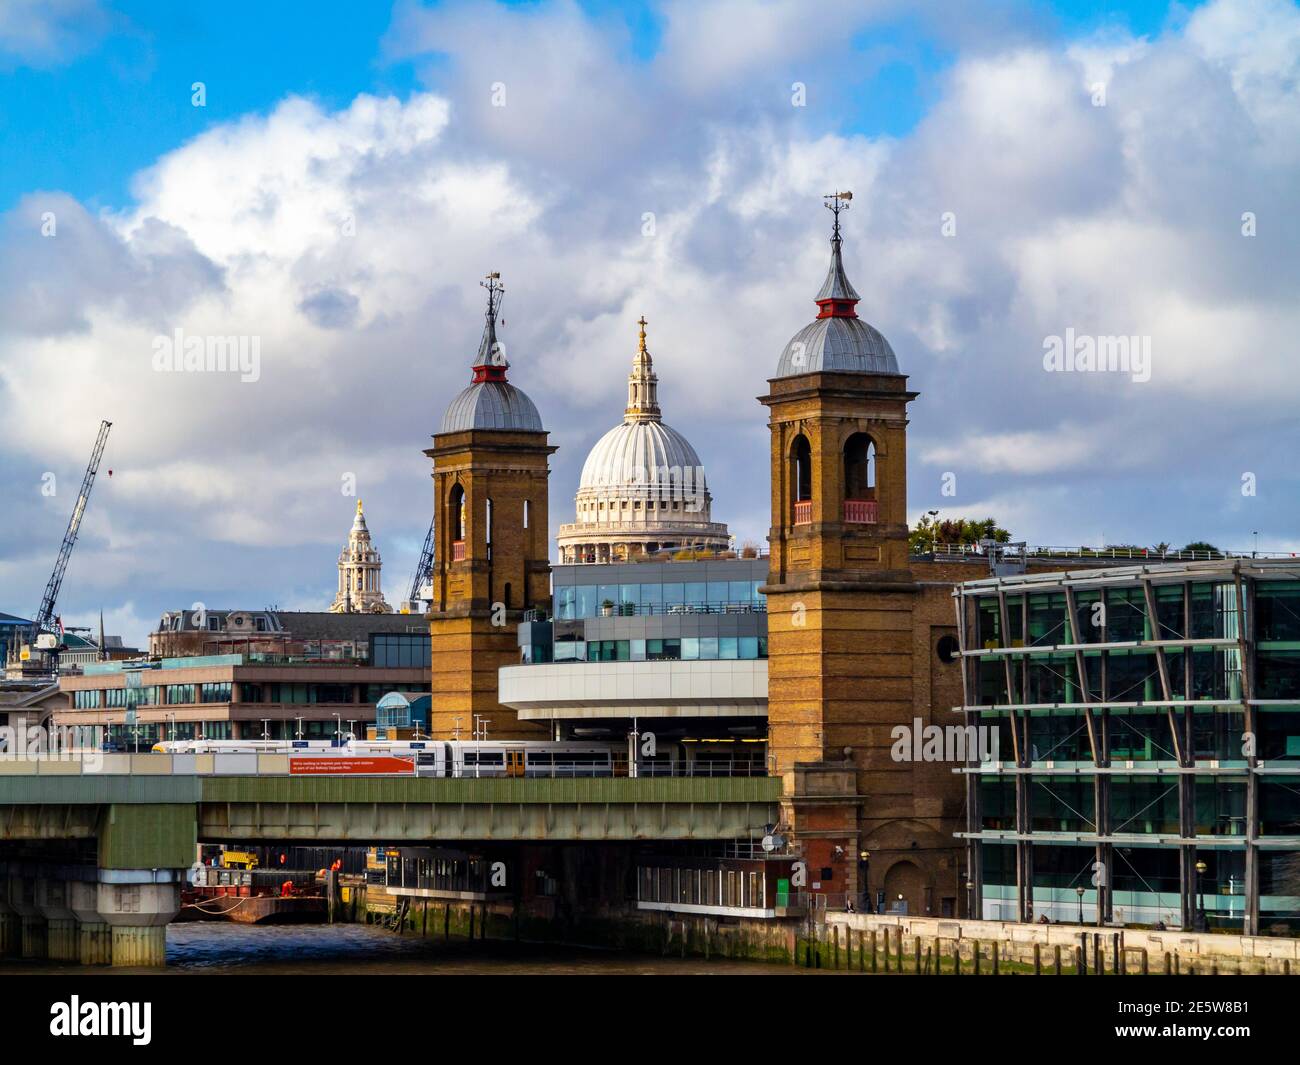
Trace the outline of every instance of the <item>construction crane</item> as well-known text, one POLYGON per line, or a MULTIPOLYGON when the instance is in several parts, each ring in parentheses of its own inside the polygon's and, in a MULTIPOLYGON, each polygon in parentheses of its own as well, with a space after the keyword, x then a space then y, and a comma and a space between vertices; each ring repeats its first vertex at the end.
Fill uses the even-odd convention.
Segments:
POLYGON ((90 461, 52 573, 47 584, 41 604, 33 622, 33 643, 43 633, 54 631, 55 606, 65 571, 81 525, 112 423, 102 420, 90 461))
POLYGON ((407 609, 413 609, 415 604, 420 601, 420 590, 431 579, 434 553, 434 524, 431 520, 418 563, 410 585, 410 589, 406 602, 407 609))

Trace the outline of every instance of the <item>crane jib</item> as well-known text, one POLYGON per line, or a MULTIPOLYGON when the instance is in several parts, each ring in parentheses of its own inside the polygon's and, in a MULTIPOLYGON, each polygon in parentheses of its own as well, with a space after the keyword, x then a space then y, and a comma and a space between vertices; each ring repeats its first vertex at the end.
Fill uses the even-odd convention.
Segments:
POLYGON ((36 635, 51 630, 54 619, 54 610, 65 570, 80 527, 106 443, 112 423, 102 420, 92 455, 84 476, 80 492, 61 545, 54 569, 49 580, 33 625, 36 635))

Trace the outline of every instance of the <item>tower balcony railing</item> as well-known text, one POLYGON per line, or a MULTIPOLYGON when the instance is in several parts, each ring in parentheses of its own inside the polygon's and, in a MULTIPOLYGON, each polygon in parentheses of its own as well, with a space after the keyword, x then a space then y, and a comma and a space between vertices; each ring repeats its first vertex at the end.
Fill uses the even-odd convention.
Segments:
POLYGON ((465 560, 465 541, 461 540, 457 540, 452 543, 452 562, 465 560))
POLYGON ((812 523, 812 500, 796 501, 793 505, 793 524, 798 525, 812 523))
POLYGON ((861 524, 877 524, 877 502, 873 500, 858 500, 848 499, 843 502, 843 519, 844 523, 861 524))

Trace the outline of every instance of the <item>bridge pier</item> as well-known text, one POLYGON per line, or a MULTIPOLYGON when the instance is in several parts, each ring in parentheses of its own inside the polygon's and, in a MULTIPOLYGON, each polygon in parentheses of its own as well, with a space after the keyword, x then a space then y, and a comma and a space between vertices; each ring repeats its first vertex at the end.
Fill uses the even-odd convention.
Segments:
POLYGON ((67 904, 68 882, 60 877, 49 875, 45 870, 35 878, 35 904, 46 924, 46 957, 53 961, 76 961, 78 956, 77 939, 77 924, 75 915, 67 904))
POLYGON ((0 868, 0 958, 18 956, 21 949, 21 927, 19 917, 8 901, 8 877, 0 868))
POLYGON ((108 965, 112 963, 112 934, 111 927, 98 912, 98 883, 94 881, 75 880, 68 882, 69 904, 77 919, 77 961, 83 965, 108 965))
POLYGON ((37 907, 35 899, 35 878, 10 871, 6 878, 9 907, 14 911, 18 925, 18 955, 25 959, 43 959, 47 957, 46 921, 37 907))
POLYGON ((114 966, 161 966, 165 964, 165 928, 180 910, 180 874, 171 870, 100 870, 101 881, 97 886, 98 915, 111 930, 110 964, 114 966))

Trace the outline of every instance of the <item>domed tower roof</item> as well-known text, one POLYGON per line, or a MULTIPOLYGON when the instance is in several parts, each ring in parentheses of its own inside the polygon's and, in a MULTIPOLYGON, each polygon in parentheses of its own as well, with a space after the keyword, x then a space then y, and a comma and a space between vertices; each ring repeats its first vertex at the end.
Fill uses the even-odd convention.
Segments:
POLYGON ((831 261, 826 279, 814 300, 820 309, 817 318, 798 332, 787 344, 781 355, 774 377, 779 378, 819 372, 854 372, 884 374, 900 374, 897 359, 888 341, 878 330, 858 317, 855 307, 860 298, 847 277, 843 263, 839 212, 847 207, 852 193, 841 193, 829 198, 829 205, 835 218, 831 240, 831 261))
POLYGON ((454 398, 445 412, 439 432, 443 434, 471 430, 496 430, 542 432, 544 428, 536 406, 524 392, 508 382, 505 376, 509 365, 495 332, 503 288, 499 283, 499 274, 493 272, 482 285, 488 290, 488 303, 484 333, 472 369, 474 374, 471 384, 454 398))

